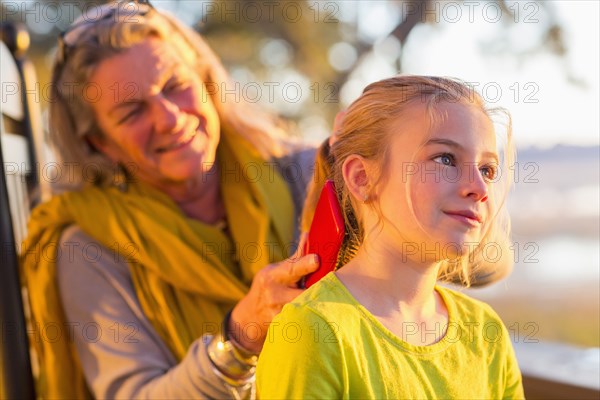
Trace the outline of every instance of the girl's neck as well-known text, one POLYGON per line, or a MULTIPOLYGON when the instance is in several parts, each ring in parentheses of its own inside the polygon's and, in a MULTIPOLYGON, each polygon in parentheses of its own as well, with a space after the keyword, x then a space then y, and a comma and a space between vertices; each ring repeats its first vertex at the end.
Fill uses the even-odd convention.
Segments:
POLYGON ((406 309, 426 307, 431 301, 437 279, 439 263, 423 263, 408 257, 398 252, 392 251, 375 246, 366 249, 362 246, 352 261, 338 271, 338 275, 342 281, 348 280, 351 285, 354 280, 359 284, 359 291, 376 296, 378 301, 390 304, 401 305, 406 309))
POLYGON ((369 248, 362 247, 351 261, 335 274, 357 300, 362 305, 390 331, 407 342, 417 345, 427 345, 437 342, 443 336, 448 319, 448 312, 442 298, 435 290, 439 265, 435 262, 423 262, 418 258, 410 258, 381 244, 374 240, 369 248), (406 327, 417 329, 407 336, 406 327), (437 332, 437 335, 421 335, 421 332, 437 332))

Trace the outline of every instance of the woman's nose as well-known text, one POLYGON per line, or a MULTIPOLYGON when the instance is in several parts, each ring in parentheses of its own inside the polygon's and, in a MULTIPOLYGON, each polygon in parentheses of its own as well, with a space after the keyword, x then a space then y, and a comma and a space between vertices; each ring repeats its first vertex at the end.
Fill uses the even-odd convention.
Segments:
POLYGON ((151 114, 154 121, 154 126, 157 133, 171 134, 177 131, 182 121, 181 120, 183 116, 178 105, 161 94, 156 97, 153 102, 150 110, 152 114, 151 114))

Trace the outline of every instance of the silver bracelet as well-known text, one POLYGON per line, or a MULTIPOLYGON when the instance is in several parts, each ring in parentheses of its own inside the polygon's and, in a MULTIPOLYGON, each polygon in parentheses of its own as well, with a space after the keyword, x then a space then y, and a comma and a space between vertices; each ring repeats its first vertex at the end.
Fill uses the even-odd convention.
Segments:
POLYGON ((212 364, 215 374, 230 385, 237 387, 248 385, 253 383, 255 378, 255 372, 258 356, 245 349, 234 340, 227 335, 231 311, 224 317, 221 334, 213 336, 207 346, 207 351, 208 357, 212 364))

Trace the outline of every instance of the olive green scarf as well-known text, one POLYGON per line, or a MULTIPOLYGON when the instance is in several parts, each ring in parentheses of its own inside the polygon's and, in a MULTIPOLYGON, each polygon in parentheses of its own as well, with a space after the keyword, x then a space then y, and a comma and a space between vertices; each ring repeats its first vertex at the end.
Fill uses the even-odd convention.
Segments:
MULTIPOLYGON (((137 295, 145 314, 178 360, 183 358, 192 342, 208 331, 214 331, 227 311, 245 295, 256 272, 268 264, 285 258, 293 237, 293 203, 286 184, 279 174, 244 143, 231 144, 223 137, 218 152, 221 175, 221 188, 230 227, 230 237, 217 228, 187 218, 168 196, 141 184, 131 184, 125 194, 116 188, 90 188, 57 196, 33 210, 29 226, 29 235, 24 245, 21 260, 23 280, 28 290, 31 310, 31 322, 40 329, 49 326, 64 327, 65 318, 56 281, 57 244, 65 227, 73 224, 106 247, 117 251, 127 260, 137 295)), ((76 398, 89 397, 77 356, 67 334, 57 341, 31 340, 39 359, 40 371, 37 387, 38 395, 47 398, 76 398)))

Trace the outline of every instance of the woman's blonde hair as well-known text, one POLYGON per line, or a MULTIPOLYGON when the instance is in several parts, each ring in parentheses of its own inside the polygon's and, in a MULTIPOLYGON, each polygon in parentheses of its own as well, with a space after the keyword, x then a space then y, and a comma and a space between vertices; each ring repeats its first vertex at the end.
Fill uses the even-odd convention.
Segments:
POLYGON ((95 15, 92 21, 83 16, 73 23, 60 44, 53 68, 49 110, 49 123, 50 139, 62 162, 70 163, 69 182, 60 182, 64 185, 77 186, 87 183, 102 185, 110 184, 121 177, 123 170, 91 145, 87 137, 102 135, 90 103, 86 96, 94 70, 103 60, 125 51, 151 37, 156 37, 167 42, 183 54, 193 54, 193 60, 183 57, 198 74, 201 80, 207 84, 207 92, 212 98, 219 117, 222 135, 235 135, 251 144, 264 159, 280 156, 285 150, 284 146, 282 124, 278 119, 257 109, 242 99, 231 102, 219 101, 222 92, 230 82, 228 75, 219 59, 198 33, 187 27, 170 15, 157 11, 145 4, 125 3, 106 4, 87 11, 85 15, 95 15))
MULTIPOLYGON (((498 279, 510 271, 512 264, 510 245, 510 222, 504 203, 512 178, 510 167, 514 158, 510 116, 505 110, 498 108, 488 108, 480 95, 471 87, 460 81, 448 78, 402 75, 383 80, 367 86, 360 97, 350 105, 328 156, 323 148, 318 157, 317 174, 310 189, 302 226, 307 227, 317 198, 326 178, 334 180, 345 219, 347 234, 340 256, 338 266, 347 263, 361 244, 365 235, 360 215, 356 212, 357 204, 346 187, 342 173, 342 166, 347 157, 353 154, 359 155, 365 159, 375 161, 375 182, 371 183, 370 190, 390 177, 387 168, 389 157, 390 126, 403 117, 410 118, 406 110, 417 103, 425 106, 433 125, 445 117, 436 109, 440 102, 461 104, 481 110, 493 121, 504 126, 502 165, 498 166, 501 173, 490 194, 496 202, 495 214, 480 244, 471 252, 453 260, 443 260, 438 279, 469 285, 473 282, 480 284, 498 279)), ((375 200, 366 204, 374 207, 382 222, 382 215, 375 200)))

